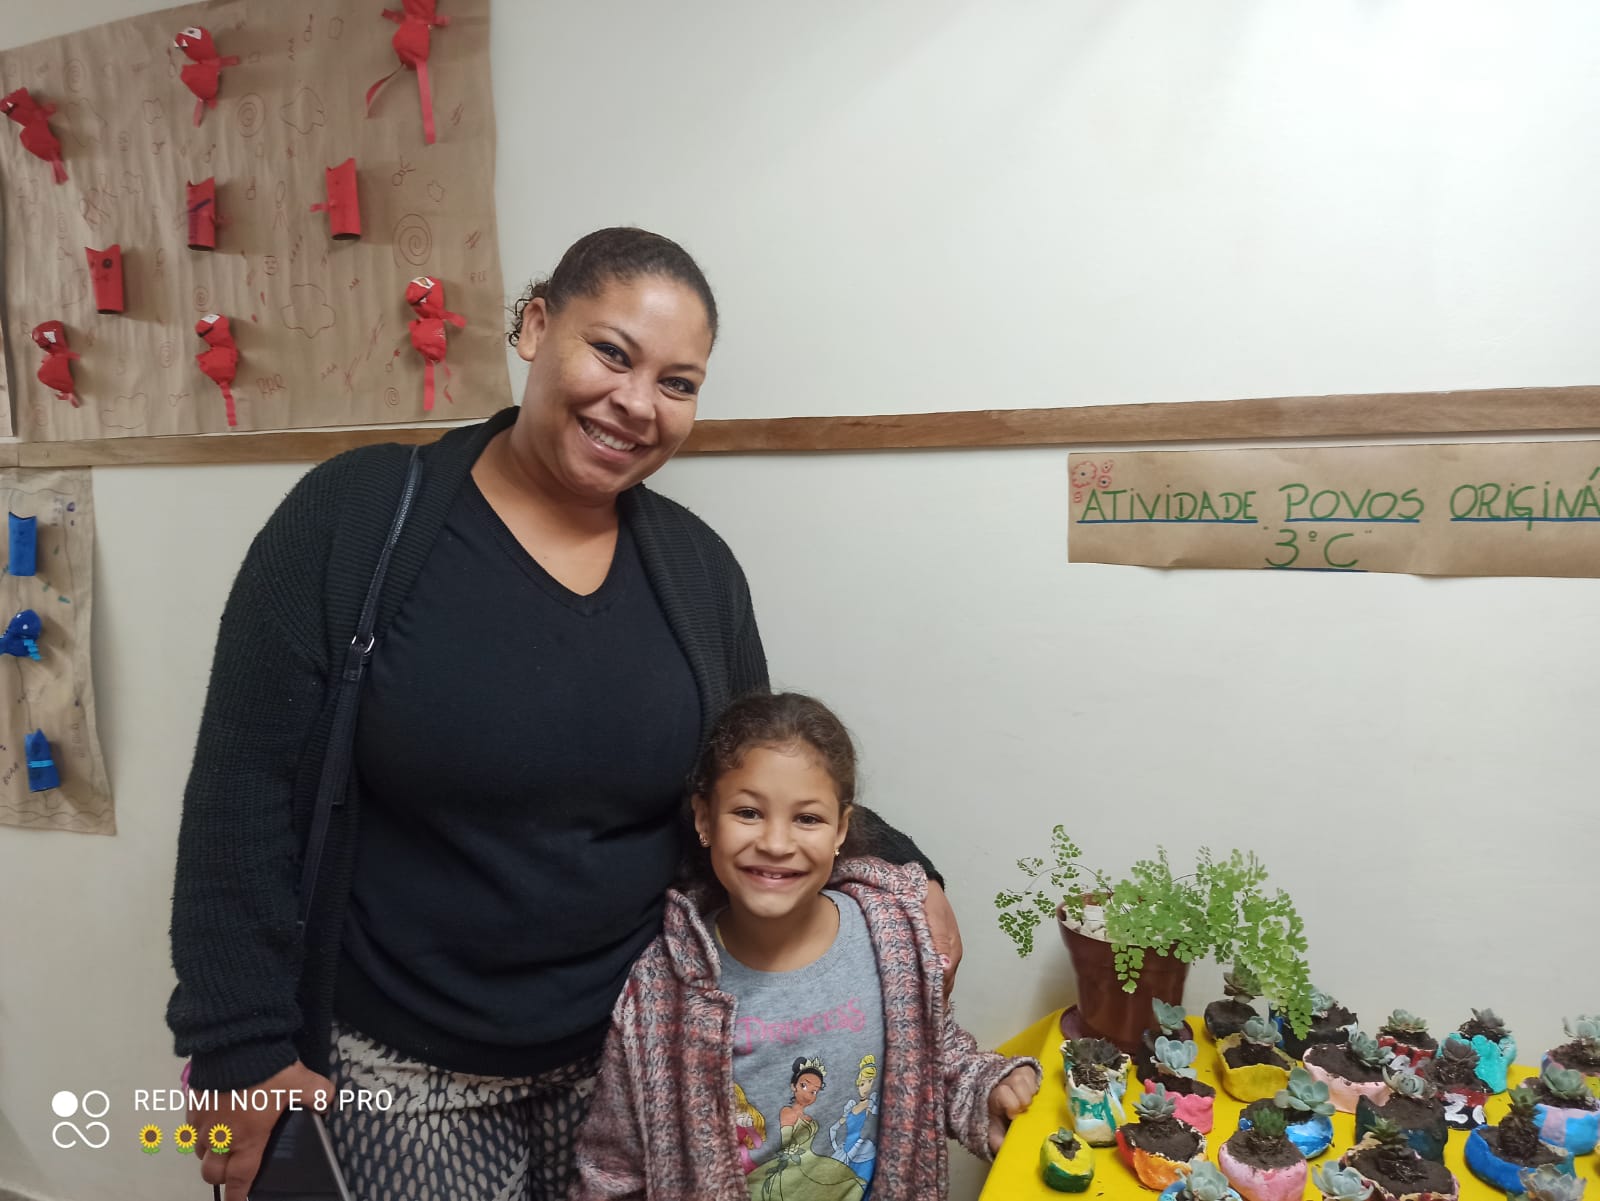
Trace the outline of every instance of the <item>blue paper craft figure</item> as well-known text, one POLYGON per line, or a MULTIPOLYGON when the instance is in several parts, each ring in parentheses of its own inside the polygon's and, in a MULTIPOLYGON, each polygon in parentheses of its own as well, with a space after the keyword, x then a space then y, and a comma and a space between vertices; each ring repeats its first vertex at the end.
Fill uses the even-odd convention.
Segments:
POLYGON ((0 636, 0 653, 21 657, 26 656, 36 661, 42 660, 37 643, 43 625, 35 610, 25 609, 16 614, 0 636))
POLYGON ((8 573, 13 576, 30 577, 36 575, 37 529, 37 517, 21 517, 9 513, 8 573))
POLYGON ((25 735, 25 753, 27 762, 29 790, 34 792, 43 791, 60 787, 60 778, 49 741, 40 729, 25 735))

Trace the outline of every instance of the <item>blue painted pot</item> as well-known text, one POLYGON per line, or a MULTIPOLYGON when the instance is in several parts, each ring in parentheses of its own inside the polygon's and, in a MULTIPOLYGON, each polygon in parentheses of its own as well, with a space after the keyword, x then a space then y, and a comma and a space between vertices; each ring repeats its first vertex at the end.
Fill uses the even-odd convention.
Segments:
MULTIPOLYGON (((1524 1168, 1498 1156, 1487 1142, 1485 1126, 1472 1129, 1465 1143, 1464 1156, 1468 1169, 1482 1181, 1511 1195, 1522 1195, 1521 1173, 1524 1168)), ((1575 1175, 1572 1155, 1567 1154, 1559 1164, 1551 1165, 1567 1175, 1575 1175)))
MULTIPOLYGON (((1329 1116, 1313 1115, 1286 1126, 1286 1136, 1305 1158, 1311 1159, 1326 1152, 1331 1145, 1333 1137, 1333 1128, 1329 1116)), ((1237 1125, 1238 1131, 1247 1131, 1254 1125, 1247 1116, 1241 1114, 1237 1125)))
MULTIPOLYGON (((1517 1053, 1517 1043, 1509 1034, 1497 1043, 1491 1042, 1482 1035, 1475 1035, 1469 1040, 1456 1033, 1451 1033, 1444 1041, 1454 1040, 1469 1043, 1478 1056, 1476 1074, 1490 1094, 1505 1093, 1508 1083, 1508 1073, 1517 1053)), ((1443 1055, 1443 1042, 1434 1057, 1443 1055)))
MULTIPOLYGON (((1177 1201, 1185 1185, 1185 1180, 1180 1179, 1162 1190, 1159 1196, 1160 1201, 1177 1201)), ((1224 1195, 1224 1201, 1243 1201, 1240 1194, 1230 1187, 1224 1195)))
POLYGON ((1543 1141, 1574 1155, 1584 1155, 1595 1150, 1600 1140, 1600 1110, 1588 1110, 1542 1104, 1535 1105, 1534 1114, 1543 1141))

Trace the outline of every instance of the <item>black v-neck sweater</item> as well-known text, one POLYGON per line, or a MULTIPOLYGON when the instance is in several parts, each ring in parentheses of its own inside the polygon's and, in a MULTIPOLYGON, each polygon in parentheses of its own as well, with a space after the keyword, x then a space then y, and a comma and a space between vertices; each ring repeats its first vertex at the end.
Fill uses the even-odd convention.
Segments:
MULTIPOLYGON (((177 985, 166 1012, 178 1055, 191 1056, 193 1088, 230 1088, 256 1084, 298 1059, 317 1072, 327 1071, 335 985, 347 919, 362 798, 358 775, 332 817, 314 910, 303 936, 296 923, 298 870, 330 731, 334 681, 402 489, 410 448, 390 443, 348 452, 313 469, 300 481, 251 544, 224 610, 181 821, 171 931, 177 985)), ((700 711, 698 737, 732 697, 768 686, 765 660, 744 577, 726 543, 683 507, 637 485, 618 501, 652 591, 692 673, 700 711)), ((422 451, 422 484, 390 565, 376 620, 380 645, 410 595, 483 446, 517 417, 513 407, 480 424, 450 431, 422 451)), ((862 810, 853 825, 852 842, 860 852, 929 866, 911 841, 862 810)))

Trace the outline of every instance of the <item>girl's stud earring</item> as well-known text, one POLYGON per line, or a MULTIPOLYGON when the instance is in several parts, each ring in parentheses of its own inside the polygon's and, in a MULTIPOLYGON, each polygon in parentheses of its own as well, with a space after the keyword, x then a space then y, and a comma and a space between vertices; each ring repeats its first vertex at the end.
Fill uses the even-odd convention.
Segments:
POLYGON ((709 840, 702 836, 699 841, 701 846, 704 848, 709 848, 709 840))

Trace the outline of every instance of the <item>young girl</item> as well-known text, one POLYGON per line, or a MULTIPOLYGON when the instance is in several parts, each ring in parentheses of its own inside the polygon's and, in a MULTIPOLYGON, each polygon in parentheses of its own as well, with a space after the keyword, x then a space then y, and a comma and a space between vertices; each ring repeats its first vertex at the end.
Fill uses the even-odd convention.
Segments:
POLYGON ((623 1198, 723 1201, 865 1201, 927 1201, 948 1194, 947 1135, 985 1159, 997 1149, 1007 1121, 1028 1106, 1040 1080, 1038 1062, 983 1052, 950 1014, 942 994, 942 968, 922 913, 927 880, 919 866, 892 867, 876 859, 842 858, 855 792, 855 756, 849 735, 829 709, 807 696, 756 695, 734 702, 715 724, 694 776, 693 819, 715 884, 699 899, 670 892, 663 932, 638 960, 616 1008, 589 1117, 579 1137, 576 1201, 623 1198))

